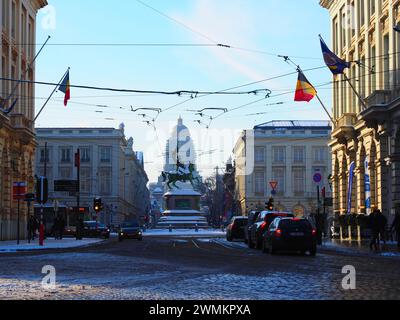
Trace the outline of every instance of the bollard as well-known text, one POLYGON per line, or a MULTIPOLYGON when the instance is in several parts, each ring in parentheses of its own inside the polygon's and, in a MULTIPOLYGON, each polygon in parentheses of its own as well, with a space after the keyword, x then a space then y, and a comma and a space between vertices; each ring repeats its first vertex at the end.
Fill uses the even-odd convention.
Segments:
POLYGON ((199 232, 198 225, 196 223, 195 228, 195 232, 199 232))
POLYGON ((172 225, 170 223, 169 228, 169 232, 172 232, 172 225))

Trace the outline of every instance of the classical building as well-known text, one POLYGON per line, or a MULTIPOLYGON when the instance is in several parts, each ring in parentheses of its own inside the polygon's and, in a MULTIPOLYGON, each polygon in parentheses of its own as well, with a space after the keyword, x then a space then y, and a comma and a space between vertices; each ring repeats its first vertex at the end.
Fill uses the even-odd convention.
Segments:
POLYGON ((150 207, 150 196, 147 187, 148 178, 144 169, 143 154, 133 151, 133 138, 126 140, 122 124, 119 129, 109 128, 37 128, 37 138, 38 144, 35 167, 37 176, 44 175, 49 179, 49 203, 52 207, 54 201, 58 201, 58 206, 64 206, 68 208, 77 207, 76 194, 65 192, 55 192, 55 181, 77 179, 77 171, 74 165, 74 156, 79 147, 80 153, 80 206, 89 216, 93 214, 93 197, 101 197, 104 208, 99 217, 102 223, 116 225, 125 220, 138 219, 148 214, 150 207))
MULTIPOLYGON (((30 193, 34 188, 34 157, 36 145, 33 120, 35 111, 34 96, 34 84, 19 84, 5 80, 0 80, 0 240, 15 239, 17 234, 17 202, 12 199, 12 187, 14 182, 26 182, 30 193)), ((2 0, 0 10, 0 34, 1 38, 0 45, 1 58, 0 65, 0 74, 3 79, 35 80, 35 67, 30 65, 35 55, 36 29, 36 17, 38 10, 47 5, 47 0, 2 0)), ((27 212, 27 205, 22 203, 20 213, 20 233, 23 238, 26 230, 27 212)))
POLYGON ((400 34, 392 28, 400 22, 400 0, 357 0, 353 1, 341 0, 323 0, 319 3, 329 11, 331 19, 332 49, 339 56, 348 61, 357 61, 361 63, 352 63, 346 74, 361 97, 360 100, 340 75, 334 82, 333 97, 333 110, 334 122, 330 145, 332 151, 333 191, 334 209, 337 214, 368 214, 375 207, 381 210, 391 220, 396 206, 400 204, 400 102, 399 98, 400 72, 400 34), (351 163, 354 163, 354 178, 350 193, 348 183, 351 163), (370 183, 365 183, 366 175, 370 177, 370 183))
POLYGON ((244 131, 239 138, 233 150, 235 161, 235 199, 239 205, 238 213, 245 214, 250 210, 263 209, 271 194, 272 190, 270 182, 276 182, 274 199, 276 210, 294 212, 300 215, 306 215, 317 212, 317 185, 313 180, 315 174, 319 173, 322 179, 319 184, 320 192, 325 186, 327 198, 330 190, 328 178, 331 171, 331 158, 328 146, 331 131, 331 127, 328 121, 272 121, 255 126, 253 130, 244 131), (248 168, 246 173, 242 168, 243 164, 248 168))

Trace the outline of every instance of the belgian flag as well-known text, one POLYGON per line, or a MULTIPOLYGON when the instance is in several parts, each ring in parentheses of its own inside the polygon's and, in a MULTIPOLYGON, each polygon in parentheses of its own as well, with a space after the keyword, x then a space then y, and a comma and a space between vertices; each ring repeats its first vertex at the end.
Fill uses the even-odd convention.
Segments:
POLYGON ((301 72, 303 71, 298 70, 298 79, 297 84, 294 101, 300 102, 303 101, 309 102, 317 95, 317 91, 316 90, 307 79, 303 73, 301 72))
POLYGON ((68 100, 70 100, 70 87, 69 70, 60 85, 59 90, 64 93, 65 93, 64 104, 64 106, 67 106, 68 100))

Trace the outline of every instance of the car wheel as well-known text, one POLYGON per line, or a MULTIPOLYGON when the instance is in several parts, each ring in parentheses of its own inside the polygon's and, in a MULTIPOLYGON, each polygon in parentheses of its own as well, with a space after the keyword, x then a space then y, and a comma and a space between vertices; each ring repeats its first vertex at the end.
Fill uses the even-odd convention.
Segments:
POLYGON ((249 239, 248 242, 248 247, 251 249, 255 248, 254 247, 254 245, 251 239, 249 239))
POLYGON ((316 248, 312 248, 310 251, 310 255, 312 256, 316 256, 316 250, 317 252, 316 248))
POLYGON ((227 241, 231 242, 233 240, 232 236, 227 235, 226 240, 227 238, 227 241))
POLYGON ((261 249, 262 247, 262 240, 261 242, 258 238, 256 241, 256 249, 261 249))
POLYGON ((271 250, 269 250, 271 254, 275 254, 276 253, 276 249, 274 247, 272 243, 271 242, 270 247, 269 249, 271 250))
POLYGON ((137 241, 142 241, 144 239, 141 237, 137 239, 139 240, 137 241))
POLYGON ((262 252, 264 253, 268 253, 269 252, 269 248, 267 246, 265 242, 265 241, 266 240, 262 241, 262 252))

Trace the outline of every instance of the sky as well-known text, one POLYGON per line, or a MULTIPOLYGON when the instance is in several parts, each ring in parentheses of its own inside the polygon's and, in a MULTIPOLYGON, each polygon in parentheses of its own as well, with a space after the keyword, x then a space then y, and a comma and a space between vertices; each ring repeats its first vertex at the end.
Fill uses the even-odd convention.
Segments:
MULTIPOLYGON (((66 108, 63 104, 63 94, 57 91, 36 122, 37 127, 117 127, 124 122, 126 137, 133 137, 135 151, 144 151, 145 167, 151 182, 157 180, 162 168, 165 143, 180 115, 190 131, 196 148, 198 167, 204 178, 211 175, 217 166, 224 166, 241 131, 272 120, 329 120, 316 99, 308 103, 292 102, 298 74, 275 78, 296 71, 295 67, 277 55, 290 56, 292 61, 305 70, 324 66, 318 38, 319 33, 330 43, 329 12, 320 6, 318 0, 145 0, 122 0, 115 2, 103 0, 48 0, 49 6, 39 12, 37 23, 37 50, 50 34, 51 39, 38 58, 36 66, 36 81, 58 83, 69 66, 71 84, 122 89, 166 91, 218 91, 271 78, 275 79, 245 86, 232 91, 249 92, 260 89, 271 89, 270 98, 264 99, 266 93, 237 95, 200 95, 192 99, 188 96, 128 93, 72 88, 70 102, 66 108), (193 112, 204 108, 218 108, 235 109, 213 120, 207 129, 208 121, 193 112), (145 110, 146 118, 131 111, 131 106, 138 107, 169 109, 158 115, 154 127, 144 121, 153 120, 158 113, 145 110), (191 44, 191 46, 140 46, 136 44, 191 44), (221 47, 214 44, 228 45, 232 48, 221 47), (87 46, 75 44, 92 44, 87 46)), ((331 74, 327 68, 304 71, 309 80, 317 89, 320 97, 330 110, 331 102, 331 74)), ((55 87, 36 85, 36 111, 55 87)), ((216 116, 219 111, 207 111, 209 116, 216 116)))

